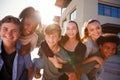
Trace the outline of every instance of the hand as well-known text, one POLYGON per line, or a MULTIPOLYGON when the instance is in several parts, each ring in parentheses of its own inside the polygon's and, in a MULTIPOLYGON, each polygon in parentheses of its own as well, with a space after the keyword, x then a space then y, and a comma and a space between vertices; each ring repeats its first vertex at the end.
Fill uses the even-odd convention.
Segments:
POLYGON ((47 58, 51 61, 49 62, 52 62, 55 67, 58 68, 62 68, 62 64, 60 63, 59 62, 56 56, 52 56, 54 57, 49 57, 47 58))
POLYGON ((22 55, 23 56, 29 53, 30 51, 30 46, 31 48, 30 43, 26 44, 28 45, 23 45, 19 52, 21 56, 22 55))
POLYGON ((37 79, 41 77, 40 68, 36 68, 35 72, 34 77, 37 79))
POLYGON ((68 63, 66 62, 68 61, 65 61, 58 57, 56 57, 59 63, 64 64, 68 63))
POLYGON ((102 66, 104 63, 104 61, 101 57, 95 56, 95 60, 97 61, 100 66, 102 66))
POLYGON ((69 80, 77 80, 77 78, 75 72, 72 72, 68 74, 69 80))
POLYGON ((102 66, 100 64, 96 64, 94 67, 98 69, 99 68, 102 66))
POLYGON ((34 76, 37 80, 38 79, 41 77, 41 74, 39 73, 35 73, 34 76))

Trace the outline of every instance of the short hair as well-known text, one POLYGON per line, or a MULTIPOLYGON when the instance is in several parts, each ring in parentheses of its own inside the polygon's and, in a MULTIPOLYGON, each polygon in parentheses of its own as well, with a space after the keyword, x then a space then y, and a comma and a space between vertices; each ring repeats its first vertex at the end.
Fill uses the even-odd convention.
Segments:
POLYGON ((11 15, 7 15, 9 16, 5 16, 0 22, 0 26, 4 23, 12 23, 17 25, 20 26, 20 22, 19 19, 11 15))
POLYGON ((99 45, 103 45, 104 43, 111 42, 117 44, 115 45, 119 45, 120 44, 120 40, 118 36, 114 34, 111 34, 107 33, 101 36, 97 39, 97 44, 99 45))
POLYGON ((61 37, 61 29, 59 25, 57 24, 53 24, 55 23, 51 24, 50 24, 47 26, 46 27, 44 31, 45 34, 52 34, 57 33, 59 37, 60 35, 61 37))

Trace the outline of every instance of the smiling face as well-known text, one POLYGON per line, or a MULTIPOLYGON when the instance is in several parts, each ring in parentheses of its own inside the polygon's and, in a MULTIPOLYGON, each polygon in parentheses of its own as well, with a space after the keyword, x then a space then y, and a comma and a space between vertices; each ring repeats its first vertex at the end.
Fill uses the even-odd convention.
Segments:
POLYGON ((29 17, 25 18, 25 19, 22 26, 23 26, 22 33, 23 36, 27 36, 34 33, 37 26, 37 23, 30 17, 29 17))
POLYGON ((1 39, 2 39, 4 44, 9 45, 13 45, 15 43, 19 36, 20 35, 19 30, 19 26, 13 23, 6 23, 8 22, 4 23, 1 25, 0 32, 1 39))
POLYGON ((52 48, 58 45, 59 40, 60 42, 61 36, 61 29, 59 25, 55 24, 52 24, 48 25, 45 29, 45 33, 44 31, 45 37, 45 39, 49 47, 52 48))
POLYGON ((76 25, 77 24, 70 22, 72 23, 68 23, 66 29, 66 33, 69 38, 76 38, 77 32, 78 34, 78 29, 76 25))
POLYGON ((111 42, 107 42, 102 45, 100 45, 100 51, 104 58, 108 58, 113 55, 117 53, 116 52, 117 47, 116 43, 111 42))
POLYGON ((89 24, 88 24, 87 28, 89 36, 95 41, 99 38, 102 32, 100 24, 98 22, 94 22, 89 24))
POLYGON ((59 40, 60 42, 61 37, 56 33, 52 34, 45 34, 45 39, 49 47, 51 48, 57 45, 58 45, 59 40))

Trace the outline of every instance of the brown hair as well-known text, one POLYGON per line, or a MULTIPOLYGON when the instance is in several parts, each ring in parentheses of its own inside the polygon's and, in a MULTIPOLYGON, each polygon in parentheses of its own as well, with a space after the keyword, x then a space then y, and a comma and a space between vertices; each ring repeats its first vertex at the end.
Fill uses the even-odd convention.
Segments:
MULTIPOLYGON (((65 36, 62 36, 62 38, 60 42, 60 44, 64 45, 68 40, 69 38, 65 33, 65 36)), ((78 31, 78 33, 76 35, 76 39, 79 41, 81 41, 79 30, 78 31)), ((77 29, 78 29, 78 24, 74 21, 70 20, 72 21, 67 22, 70 23, 74 23, 76 25, 77 29)))
POLYGON ((5 16, 0 22, 0 26, 4 23, 12 23, 18 25, 19 29, 20 27, 20 23, 19 19, 11 15, 7 15, 9 16, 5 16))
POLYGON ((83 30, 83 35, 81 36, 83 36, 81 40, 82 42, 86 42, 85 41, 89 36, 88 29, 87 28, 89 24, 96 22, 100 24, 101 25, 99 21, 97 20, 92 19, 88 20, 88 21, 84 23, 83 30))
POLYGON ((39 12, 32 7, 28 7, 24 9, 23 9, 19 16, 19 18, 21 21, 21 25, 23 28, 24 22, 24 21, 26 18, 30 18, 34 20, 37 24, 36 27, 39 23, 39 27, 41 27, 42 26, 41 21, 41 19, 39 15, 38 16, 39 12))

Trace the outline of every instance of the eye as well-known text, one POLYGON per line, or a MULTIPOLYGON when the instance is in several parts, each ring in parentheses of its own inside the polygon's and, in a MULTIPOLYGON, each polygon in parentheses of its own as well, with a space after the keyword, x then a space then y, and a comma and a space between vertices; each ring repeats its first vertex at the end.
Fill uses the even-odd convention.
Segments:
POLYGON ((100 29, 100 27, 98 25, 96 29, 100 29))
POLYGON ((67 27, 66 30, 69 30, 69 27, 67 27))
POLYGON ((18 30, 12 30, 13 33, 18 33, 18 30))
POLYGON ((7 28, 1 28, 2 31, 7 31, 7 28))

